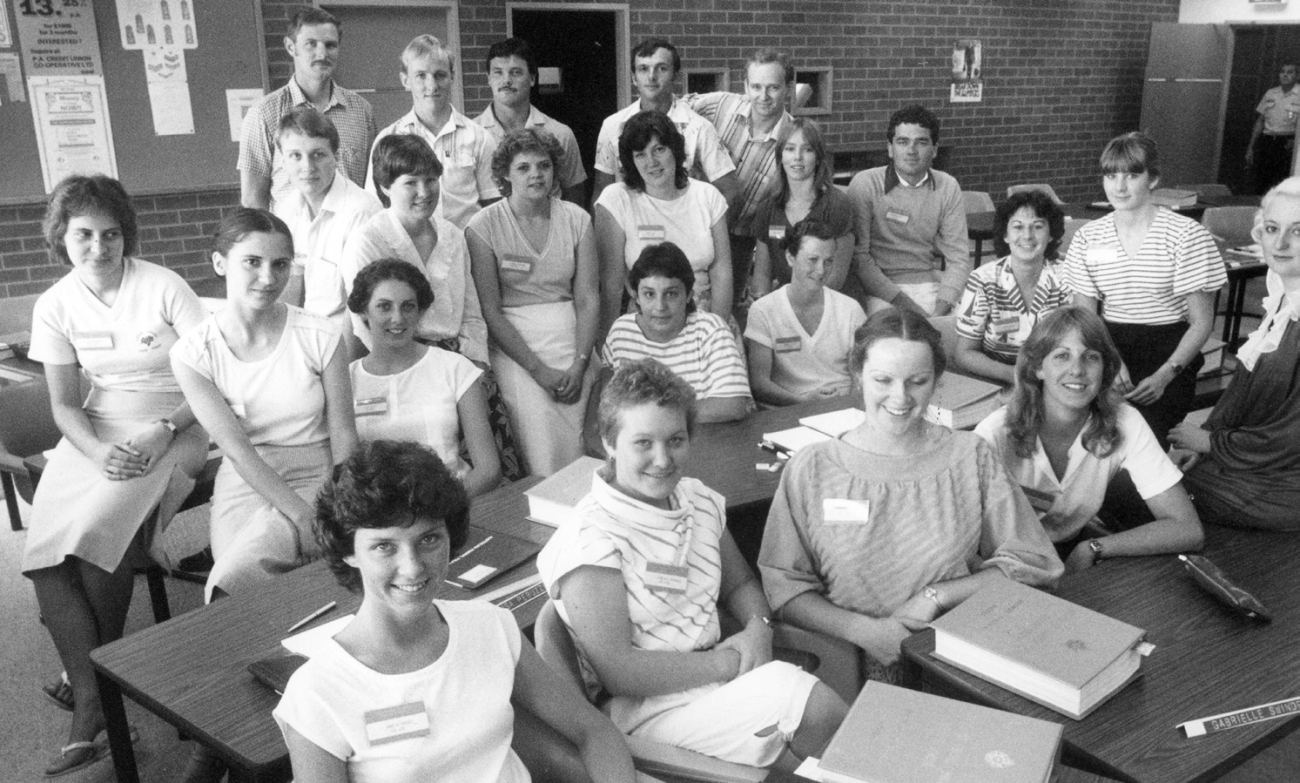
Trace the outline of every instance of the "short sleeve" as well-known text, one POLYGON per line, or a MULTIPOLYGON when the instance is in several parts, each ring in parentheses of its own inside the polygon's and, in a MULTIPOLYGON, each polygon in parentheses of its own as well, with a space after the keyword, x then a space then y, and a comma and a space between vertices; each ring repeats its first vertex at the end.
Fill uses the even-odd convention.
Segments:
POLYGON ((346 294, 350 295, 357 275, 361 269, 381 257, 382 251, 367 229, 368 222, 349 236, 339 258, 338 270, 341 277, 346 294))
POLYGON ((470 122, 471 127, 479 136, 479 152, 476 159, 475 166, 476 185, 480 201, 496 199, 501 197, 499 189, 492 175, 492 160, 498 144, 489 132, 470 122))
POLYGON ((1183 296, 1200 291, 1216 291, 1227 282, 1225 265, 1211 234, 1199 223, 1187 220, 1174 253, 1175 266, 1171 293, 1176 296, 1183 296))
POLYGON ((708 390, 702 396, 706 398, 741 397, 752 397, 747 372, 734 336, 721 319, 717 315, 707 314, 716 323, 704 339, 704 357, 709 380, 708 390))
POLYGON ((628 235, 628 215, 630 211, 631 197, 631 191, 619 181, 603 190, 596 202, 596 206, 604 207, 624 233, 628 235))
POLYGON ((792 599, 806 592, 825 594, 826 588, 819 575, 819 566, 806 539, 806 521, 803 510, 805 499, 801 496, 806 487, 816 485, 810 474, 812 465, 808 454, 796 454, 785 468, 769 510, 757 563, 763 587, 773 611, 778 611, 792 599))
POLYGON ((1100 225, 1104 219, 1093 223, 1078 230, 1073 237, 1067 252, 1062 278, 1067 293, 1098 299, 1100 296, 1087 265, 1088 248, 1092 242, 1090 227, 1100 225))
POLYGON ((993 450, 982 438, 978 438, 975 454, 982 498, 982 516, 979 554, 984 560, 983 565, 973 566, 972 570, 996 567, 1007 577, 1021 583, 1037 586, 1054 586, 1065 569, 1028 499, 1011 478, 993 450))
POLYGON ((331 687, 327 673, 320 671, 321 667, 317 661, 308 661, 291 676, 279 703, 273 712, 273 716, 283 733, 286 727, 291 727, 300 735, 334 757, 346 761, 353 753, 353 749, 338 725, 332 718, 334 711, 330 699, 321 695, 331 687))
POLYGON ((206 336, 208 331, 206 322, 199 327, 180 337, 172 347, 169 355, 173 366, 180 365, 192 370, 209 381, 214 381, 215 372, 212 365, 211 358, 206 349, 207 343, 206 336))
POLYGON ((604 119, 598 136, 595 162, 594 166, 597 171, 613 176, 617 179, 619 167, 617 148, 618 141, 617 134, 618 125, 616 114, 604 119))
POLYGON ((456 398, 458 401, 473 385, 484 372, 476 366, 468 359, 458 354, 447 351, 443 359, 451 362, 450 375, 456 398))
POLYGON ((602 366, 612 371, 617 369, 616 360, 609 342, 607 338, 599 350, 599 358, 602 366))
POLYGON ((701 117, 701 124, 696 152, 696 163, 711 182, 736 170, 736 166, 729 155, 713 125, 701 117))
POLYGON ((1120 408, 1121 424, 1124 440, 1124 456, 1121 467, 1128 470, 1133 483, 1139 494, 1145 500, 1149 500, 1181 482, 1182 474, 1158 443, 1150 427, 1138 412, 1130 406, 1123 404, 1120 408))
POLYGON ((768 310, 776 303, 771 298, 779 295, 782 289, 778 289, 757 300, 751 305, 743 337, 767 348, 772 349, 772 334, 773 330, 770 320, 768 310))
POLYGON ((78 360, 70 335, 66 334, 57 314, 61 308, 58 299, 62 287, 57 285, 39 297, 33 311, 29 355, 30 360, 53 365, 65 365, 76 364, 78 360))
POLYGON ((957 311, 958 315, 955 327, 956 332, 959 336, 974 340, 982 340, 989 320, 991 309, 980 272, 976 270, 968 279, 957 311))
POLYGON ((557 173, 558 180, 562 188, 572 187, 586 181, 587 174, 583 166, 580 150, 575 136, 571 130, 562 126, 556 135, 561 144, 562 154, 560 169, 557 173))
POLYGON ((172 285, 168 286, 166 305, 166 319, 173 327, 178 335, 183 335, 195 328, 207 317, 206 309, 197 295, 187 282, 176 275, 172 285))
POLYGON ((710 226, 715 225, 726 217, 728 207, 724 197, 716 187, 708 183, 692 183, 692 186, 707 186, 705 190, 705 202, 709 210, 710 220, 710 226))
MULTIPOLYGON (((272 172, 273 152, 270 139, 262 119, 263 102, 258 102, 246 113, 241 124, 237 170, 260 176, 270 177, 272 172)), ((263 98, 263 101, 272 100, 273 93, 263 98)))
POLYGON ((614 541, 598 522, 603 512, 593 498, 589 495, 580 501, 575 511, 576 519, 559 527, 538 555, 537 564, 538 570, 552 598, 560 598, 558 584, 566 575, 584 566, 610 568, 621 571, 622 557, 614 541))

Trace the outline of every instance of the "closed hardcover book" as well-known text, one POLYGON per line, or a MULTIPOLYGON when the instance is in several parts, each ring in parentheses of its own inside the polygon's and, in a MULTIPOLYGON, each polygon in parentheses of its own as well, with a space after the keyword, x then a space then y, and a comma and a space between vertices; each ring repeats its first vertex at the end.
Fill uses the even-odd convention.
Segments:
POLYGON ((931 623, 936 632, 934 657, 1072 718, 1081 719, 1138 675, 1142 656, 1150 649, 1142 645, 1145 631, 1060 598, 1004 578, 992 581, 956 608, 931 623))
MULTIPOLYGON (((927 420, 955 429, 971 429, 984 418, 1002 405, 1000 395, 1002 388, 995 384, 979 379, 954 373, 945 373, 940 379, 932 397, 926 415, 927 420)), ((864 413, 858 408, 846 409, 804 417, 799 420, 800 424, 834 438, 860 425, 864 419, 864 413)))
POLYGON ((446 580, 457 587, 475 589, 485 584, 535 555, 541 549, 538 545, 522 538, 487 530, 471 525, 467 539, 458 554, 449 561, 446 580))
POLYGON ((600 459, 584 456, 524 492, 529 504, 528 520, 557 527, 571 518, 578 502, 591 491, 593 474, 604 464, 600 459))
POLYGON ((817 765, 822 779, 834 783, 1047 783, 1059 758, 1062 725, 871 681, 866 684, 817 765))

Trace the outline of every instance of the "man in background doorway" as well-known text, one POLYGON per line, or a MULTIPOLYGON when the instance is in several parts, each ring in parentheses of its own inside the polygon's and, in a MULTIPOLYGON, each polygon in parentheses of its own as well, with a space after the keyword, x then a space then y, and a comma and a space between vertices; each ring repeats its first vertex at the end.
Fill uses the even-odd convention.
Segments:
POLYGON ((639 96, 638 100, 603 121, 598 137, 595 166, 596 170, 592 202, 594 206, 604 188, 622 179, 618 154, 619 137, 625 123, 638 112, 654 110, 664 113, 675 123, 685 140, 685 168, 691 176, 711 183, 719 190, 730 206, 739 197, 734 164, 723 147, 714 126, 673 95, 673 86, 681 67, 681 59, 676 47, 665 39, 656 38, 640 42, 632 51, 632 77, 639 96))
POLYGON ((1291 174, 1297 119, 1300 114, 1300 92, 1295 89, 1297 78, 1297 64, 1286 63, 1281 66, 1278 79, 1280 83, 1267 91, 1256 108, 1258 114, 1246 152, 1246 164, 1254 168, 1255 192, 1262 195, 1291 174))
POLYGON ((242 124, 237 168, 241 173, 241 205, 248 207, 267 209, 287 196, 293 188, 276 143, 281 119, 295 107, 312 106, 336 127, 340 141, 337 158, 339 168, 358 186, 364 181, 370 148, 377 132, 370 103, 356 93, 337 85, 333 80, 341 39, 341 24, 332 14, 317 8, 305 8, 293 15, 283 42, 293 60, 294 72, 288 83, 259 100, 246 114, 242 124))
MULTIPOLYGON (((497 145, 491 134, 456 109, 451 103, 454 80, 454 56, 435 36, 424 34, 413 39, 402 53, 399 75, 403 87, 412 94, 413 110, 379 132, 375 141, 392 134, 420 135, 432 147, 443 167, 437 211, 439 215, 463 230, 472 216, 485 206, 499 199, 500 194, 491 174, 491 161, 497 145)), ((366 174, 366 189, 374 193, 373 166, 366 174)))
POLYGON ((932 168, 939 142, 939 122, 935 114, 920 105, 903 108, 892 115, 887 128, 888 165, 859 172, 850 183, 848 193, 857 214, 857 239, 853 259, 854 276, 869 295, 864 306, 869 314, 884 308, 885 303, 914 309, 930 316, 949 315, 960 298, 970 269, 966 218, 961 190, 954 177, 932 168))
POLYGON ((493 44, 488 51, 486 62, 489 84, 492 94, 492 102, 474 121, 488 131, 499 144, 506 133, 523 128, 532 128, 547 132, 558 140, 563 152, 555 175, 555 195, 581 206, 584 202, 586 174, 575 135, 569 127, 545 114, 531 104, 531 91, 537 80, 537 66, 530 45, 521 38, 513 37, 493 44))

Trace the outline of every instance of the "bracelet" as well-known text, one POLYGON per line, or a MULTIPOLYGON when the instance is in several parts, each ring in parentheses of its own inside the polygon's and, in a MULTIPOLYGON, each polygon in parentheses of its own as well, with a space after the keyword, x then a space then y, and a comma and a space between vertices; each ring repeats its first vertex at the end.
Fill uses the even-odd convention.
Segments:
POLYGON ((773 622, 771 616, 767 614, 757 614, 752 616, 747 620, 746 625, 754 619, 758 619, 766 626, 770 629, 773 627, 773 622))

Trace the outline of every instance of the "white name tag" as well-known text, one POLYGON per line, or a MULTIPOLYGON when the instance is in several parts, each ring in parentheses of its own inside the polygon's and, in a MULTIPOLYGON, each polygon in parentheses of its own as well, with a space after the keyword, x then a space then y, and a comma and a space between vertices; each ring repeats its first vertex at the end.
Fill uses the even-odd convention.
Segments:
POLYGON ((993 321, 992 326, 993 333, 998 336, 1004 336, 1018 332, 1020 328, 1020 319, 1018 315, 1013 315, 993 321))
POLYGON ((1112 263, 1119 262, 1120 252, 1119 246, 1096 246, 1094 247, 1089 247, 1086 254, 1086 260, 1090 265, 1112 263))
POLYGON ((785 229, 783 225, 770 225, 768 234, 769 238, 779 240, 784 238, 785 234, 785 229))
POLYGON ((663 241, 666 237, 666 229, 661 225, 637 225, 637 232, 638 239, 644 241, 663 241))
POLYGON ((892 210, 886 211, 886 219, 903 224, 907 223, 911 220, 908 214, 892 210))
POLYGON ((472 588, 477 587, 498 571, 499 568, 482 563, 468 570, 464 573, 454 579, 454 581, 464 584, 472 588))
POLYGON ((429 736, 431 732, 430 722, 423 702, 413 702, 406 704, 377 710, 367 711, 364 716, 366 737, 372 746, 386 744, 407 739, 429 736))
POLYGON ((869 501, 861 500, 839 499, 828 498, 823 500, 823 519, 826 524, 864 524, 869 522, 869 501))
POLYGON ((81 351, 110 350, 114 348, 114 341, 112 332, 81 332, 73 331, 72 336, 72 342, 75 349, 81 351))
POLYGON ((375 398, 360 399, 354 400, 354 415, 358 416, 373 415, 379 415, 387 413, 389 409, 389 405, 387 397, 373 397, 375 398))
POLYGON ((645 584, 652 590, 659 592, 677 594, 684 594, 687 588, 689 571, 687 567, 656 563, 648 563, 646 567, 645 584))
POLYGON ((524 256, 511 254, 507 254, 502 257, 500 263, 500 267, 505 271, 525 273, 530 273, 533 265, 532 260, 524 256))
POLYGON ((778 353, 798 352, 801 348, 801 338, 797 336, 792 337, 776 338, 774 341, 774 351, 778 353))

